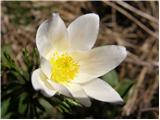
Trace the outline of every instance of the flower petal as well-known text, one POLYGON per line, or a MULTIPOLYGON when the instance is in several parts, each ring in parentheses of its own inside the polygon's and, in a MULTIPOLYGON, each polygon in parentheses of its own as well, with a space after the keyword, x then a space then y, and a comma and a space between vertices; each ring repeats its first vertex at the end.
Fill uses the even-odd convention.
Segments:
POLYGON ((40 66, 41 64, 41 69, 43 72, 48 78, 49 80, 51 76, 51 66, 48 60, 41 56, 41 62, 40 66))
POLYGON ((87 94, 89 96, 95 99, 106 102, 123 102, 123 101, 119 94, 107 83, 102 80, 97 78, 98 79, 95 79, 89 82, 84 84, 85 85, 82 85, 83 88, 87 94))
MULTIPOLYGON (((53 17, 49 20, 44 21, 39 27, 37 31, 36 38, 36 44, 39 51, 40 55, 46 57, 47 54, 54 49, 57 48, 58 48, 58 46, 56 47, 56 45, 60 43, 64 44, 67 42, 65 41, 67 38, 66 39, 67 35, 67 30, 65 25, 63 21, 60 17, 59 14, 55 14, 55 13, 51 16, 53 17), (63 41, 65 42, 62 42, 63 41)), ((63 48, 63 45, 62 46, 63 48)))
POLYGON ((77 76, 73 82, 80 83, 86 82, 92 79, 99 77, 112 70, 116 67, 124 60, 127 55, 126 49, 124 47, 120 46, 113 45, 109 45, 109 46, 98 47, 91 50, 88 53, 84 53, 84 55, 80 54, 77 55, 79 56, 74 56, 79 62, 80 60, 80 74, 78 75, 77 76))
POLYGON ((63 95, 70 97, 71 97, 71 95, 67 88, 61 84, 59 84, 53 81, 54 80, 49 80, 47 81, 51 84, 53 88, 57 90, 57 92, 58 92, 63 95))
POLYGON ((86 50, 88 50, 92 48, 96 40, 98 34, 99 28, 99 16, 93 13, 89 14, 83 15, 78 18, 69 25, 68 30, 69 38, 71 41, 71 49, 86 50))
POLYGON ((77 99, 80 103, 87 107, 89 107, 91 104, 90 100, 84 91, 81 87, 80 85, 76 84, 70 84, 70 83, 64 86, 68 87, 67 88, 71 93, 73 97, 77 99))
POLYGON ((37 70, 33 71, 32 76, 32 80, 31 81, 34 89, 37 90, 41 90, 44 95, 48 97, 49 97, 53 96, 56 92, 57 91, 53 89, 47 81, 45 76, 44 75, 41 71, 40 69, 35 69, 37 70))

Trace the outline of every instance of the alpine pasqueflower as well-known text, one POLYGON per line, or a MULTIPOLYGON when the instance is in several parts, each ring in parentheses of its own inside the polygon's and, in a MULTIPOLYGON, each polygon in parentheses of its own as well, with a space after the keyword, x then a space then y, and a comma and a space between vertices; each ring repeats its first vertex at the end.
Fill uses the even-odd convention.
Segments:
POLYGON ((84 106, 90 106, 91 104, 89 97, 102 101, 107 102, 121 102, 123 101, 119 94, 108 84, 99 78, 97 78, 101 76, 110 71, 119 65, 125 58, 127 54, 126 49, 122 46, 111 45, 99 47, 91 49, 95 43, 98 34, 99 28, 99 16, 93 13, 88 14, 80 16, 75 20, 66 28, 66 27, 63 21, 57 13, 53 13, 52 18, 43 22, 39 27, 36 36, 36 44, 40 55, 41 63, 40 68, 35 70, 32 74, 32 84, 35 90, 41 90, 46 96, 51 97, 57 93, 62 94, 66 96, 73 97, 80 101, 84 106))

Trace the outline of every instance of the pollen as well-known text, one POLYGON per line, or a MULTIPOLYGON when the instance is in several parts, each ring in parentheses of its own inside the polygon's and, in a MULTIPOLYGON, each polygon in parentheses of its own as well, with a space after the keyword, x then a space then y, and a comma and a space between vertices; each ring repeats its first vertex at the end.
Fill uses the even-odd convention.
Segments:
POLYGON ((75 61, 72 56, 67 53, 63 53, 59 54, 58 52, 55 52, 51 58, 50 61, 50 63, 52 67, 51 78, 54 82, 61 83, 66 83, 74 79, 77 74, 78 74, 79 70, 79 66, 78 62, 75 61))

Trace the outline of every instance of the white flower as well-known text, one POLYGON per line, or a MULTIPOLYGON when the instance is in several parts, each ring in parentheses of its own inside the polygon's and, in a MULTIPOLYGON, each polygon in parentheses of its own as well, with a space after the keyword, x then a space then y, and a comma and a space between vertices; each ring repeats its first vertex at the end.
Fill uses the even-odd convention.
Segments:
POLYGON ((84 106, 90 106, 91 104, 89 97, 102 101, 107 102, 122 102, 123 100, 115 90, 108 84, 102 80, 97 78, 112 70, 120 64, 125 58, 127 54, 126 50, 123 46, 110 45, 91 49, 95 43, 98 34, 99 28, 99 16, 93 13, 80 16, 80 17, 75 20, 66 28, 65 24, 58 14, 54 13, 51 19, 43 22, 38 29, 36 37, 36 43, 40 56, 41 60, 41 64, 40 68, 35 70, 32 75, 32 83, 35 90, 41 90, 46 96, 51 97, 57 93, 62 94, 66 96, 73 97, 80 101, 84 106))

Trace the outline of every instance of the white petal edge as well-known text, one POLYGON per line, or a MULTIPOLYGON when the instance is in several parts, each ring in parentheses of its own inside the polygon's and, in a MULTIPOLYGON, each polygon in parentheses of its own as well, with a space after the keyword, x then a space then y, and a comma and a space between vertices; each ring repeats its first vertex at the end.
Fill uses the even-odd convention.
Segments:
POLYGON ((100 101, 106 102, 117 103, 122 103, 123 101, 119 94, 107 83, 104 81, 98 78, 96 79, 95 79, 89 82, 82 85, 83 88, 87 95, 90 96, 90 97, 100 101))
POLYGON ((74 56, 76 60, 77 58, 80 62, 80 71, 76 78, 71 82, 76 83, 83 83, 93 79, 101 76, 117 67, 122 61, 126 58, 127 54, 126 48, 122 46, 111 45, 107 45, 109 46, 98 47, 91 50, 87 53, 84 53, 84 55, 80 54, 79 53, 76 59, 76 56, 74 56))
POLYGON ((71 95, 69 91, 68 90, 64 85, 60 84, 57 83, 52 80, 48 80, 48 81, 52 86, 56 91, 57 89, 57 92, 61 94, 66 96, 71 97, 71 95))
MULTIPOLYGON (((68 41, 66 41, 67 37, 67 29, 63 21, 60 17, 59 14, 55 13, 53 13, 52 16, 52 18, 43 22, 39 27, 37 31, 36 38, 36 44, 39 52, 41 56, 46 57, 49 52, 53 51, 53 49, 59 48, 59 46, 55 46, 60 44, 62 44, 60 43, 64 44, 68 41)), ((63 44, 62 47, 64 47, 63 44)))
POLYGON ((48 80, 44 78, 46 78, 43 74, 40 69, 35 69, 37 70, 33 71, 32 76, 32 80, 31 78, 32 85, 35 90, 40 90, 45 96, 50 97, 54 96, 56 94, 56 90, 53 89, 47 81, 48 80))
POLYGON ((90 100, 80 85, 76 84, 67 83, 69 84, 65 85, 66 87, 70 92, 75 99, 76 99, 82 104, 87 107, 91 106, 91 101, 90 100))
POLYGON ((43 72, 48 78, 49 80, 51 76, 51 66, 48 60, 41 56, 40 60, 41 58, 41 62, 40 67, 43 72))
POLYGON ((68 27, 68 33, 71 44, 71 49, 76 50, 76 49, 81 50, 88 50, 92 48, 95 43, 95 41, 96 41, 99 30, 99 16, 97 14, 91 13, 89 14, 83 15, 74 20, 68 27))

